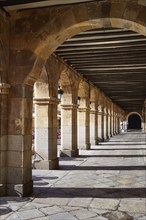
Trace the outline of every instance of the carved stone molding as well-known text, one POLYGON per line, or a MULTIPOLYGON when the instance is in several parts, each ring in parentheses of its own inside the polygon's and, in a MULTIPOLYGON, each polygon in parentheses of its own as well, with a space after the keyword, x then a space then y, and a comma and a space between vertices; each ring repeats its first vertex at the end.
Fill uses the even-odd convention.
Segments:
POLYGON ((44 105, 53 104, 58 105, 59 104, 59 100, 55 98, 49 98, 51 97, 47 98, 35 98, 33 99, 33 103, 39 105, 44 105))

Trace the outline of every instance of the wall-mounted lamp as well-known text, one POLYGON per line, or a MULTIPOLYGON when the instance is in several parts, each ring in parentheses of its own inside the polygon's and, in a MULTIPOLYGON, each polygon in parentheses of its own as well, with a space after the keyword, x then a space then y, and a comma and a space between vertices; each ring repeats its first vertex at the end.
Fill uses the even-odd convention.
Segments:
POLYGON ((60 84, 58 87, 58 98, 61 103, 61 101, 64 91, 60 88, 60 84))
POLYGON ((77 100, 77 104, 80 105, 80 97, 78 95, 77 100))

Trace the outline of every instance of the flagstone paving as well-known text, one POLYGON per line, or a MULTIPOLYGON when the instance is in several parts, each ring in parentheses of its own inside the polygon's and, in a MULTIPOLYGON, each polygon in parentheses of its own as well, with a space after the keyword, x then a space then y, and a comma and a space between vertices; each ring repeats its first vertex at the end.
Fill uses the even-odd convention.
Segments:
POLYGON ((34 191, 32 195, 24 198, 14 197, 0 197, 0 220, 28 220, 32 219, 43 220, 133 220, 146 220, 146 147, 146 134, 135 132, 130 132, 114 136, 111 140, 92 147, 91 150, 81 150, 80 155, 76 158, 60 158, 60 170, 37 170, 33 169, 34 191))

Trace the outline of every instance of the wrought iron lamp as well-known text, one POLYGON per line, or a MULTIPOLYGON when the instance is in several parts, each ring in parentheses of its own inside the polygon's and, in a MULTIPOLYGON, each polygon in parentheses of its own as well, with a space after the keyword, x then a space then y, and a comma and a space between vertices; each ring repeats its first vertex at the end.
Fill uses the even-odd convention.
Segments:
POLYGON ((61 101, 64 91, 60 88, 60 84, 58 87, 58 98, 61 103, 61 101))
POLYGON ((77 104, 80 105, 80 97, 78 95, 77 100, 77 104))

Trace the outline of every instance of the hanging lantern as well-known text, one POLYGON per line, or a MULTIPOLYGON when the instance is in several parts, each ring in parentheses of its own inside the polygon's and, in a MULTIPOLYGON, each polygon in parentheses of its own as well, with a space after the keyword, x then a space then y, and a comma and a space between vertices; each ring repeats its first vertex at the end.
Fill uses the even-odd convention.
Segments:
POLYGON ((60 84, 58 87, 58 98, 61 103, 61 101, 64 91, 60 88, 60 84))
POLYGON ((80 105, 80 97, 78 95, 77 100, 77 104, 80 105))

